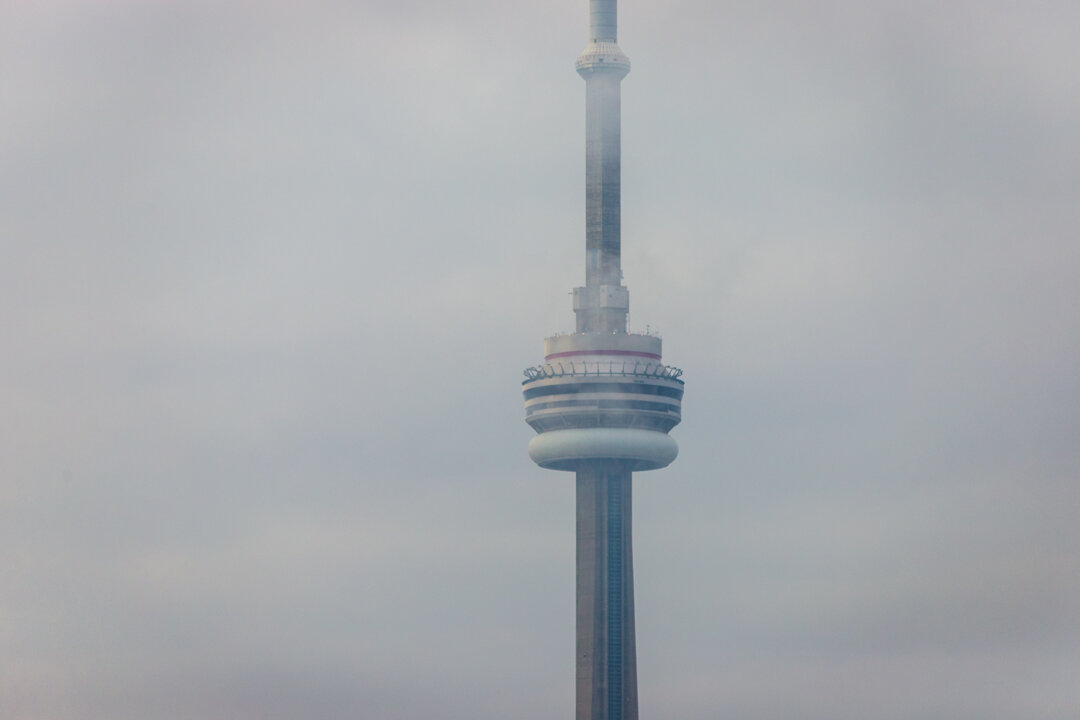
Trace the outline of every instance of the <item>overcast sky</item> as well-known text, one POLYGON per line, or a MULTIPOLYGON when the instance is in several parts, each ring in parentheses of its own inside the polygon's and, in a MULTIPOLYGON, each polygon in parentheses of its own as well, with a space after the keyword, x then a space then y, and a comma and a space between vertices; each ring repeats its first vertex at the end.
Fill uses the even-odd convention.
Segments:
MULTIPOLYGON (((573 327, 569 292, 584 276, 584 85, 572 67, 586 40, 587 1, 426 0, 3 0, 0 15, 0 717, 13 720, 545 719, 573 717, 573 476, 539 470, 527 459, 520 370, 541 360, 543 336, 573 327)), ((635 66, 623 85, 623 257, 635 328, 661 331, 667 362, 684 368, 687 390, 676 464, 635 480, 635 566, 641 717, 675 720, 1075 720, 1080 709, 1080 59, 1078 2, 726 2, 715 0, 622 0, 619 41, 635 66)))

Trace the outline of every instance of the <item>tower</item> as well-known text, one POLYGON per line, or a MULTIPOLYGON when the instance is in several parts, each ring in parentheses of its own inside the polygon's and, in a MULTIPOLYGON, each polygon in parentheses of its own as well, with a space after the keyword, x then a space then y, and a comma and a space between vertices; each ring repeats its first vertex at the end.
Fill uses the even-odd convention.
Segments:
POLYGON ((576 473, 576 720, 638 720, 631 529, 632 473, 665 467, 675 459, 679 447, 667 433, 681 420, 682 371, 662 364, 659 337, 627 332, 628 289, 622 284, 620 222, 620 90, 631 64, 617 44, 617 0, 590 0, 590 41, 576 65, 586 84, 586 283, 572 292, 577 331, 545 339, 545 363, 526 370, 523 390, 527 423, 538 433, 529 444, 529 456, 543 468, 576 473))

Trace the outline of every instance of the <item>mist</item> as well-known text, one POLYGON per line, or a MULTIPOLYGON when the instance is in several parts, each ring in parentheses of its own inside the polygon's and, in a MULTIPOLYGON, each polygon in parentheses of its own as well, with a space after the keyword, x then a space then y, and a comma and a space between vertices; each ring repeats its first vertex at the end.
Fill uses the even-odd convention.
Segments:
MULTIPOLYGON (((458 3, 43 0, 0 5, 0 495, 0 716, 17 720, 240 718, 551 718, 573 713, 574 499, 570 475, 543 471, 529 461, 519 381, 542 359, 542 338, 574 327, 569 291, 584 280, 584 87, 573 66, 586 40, 586 2, 458 3)), ((622 87, 622 266, 631 294, 630 328, 662 332, 665 361, 686 371, 679 458, 669 469, 636 476, 634 534, 639 697, 643 718, 1073 720, 1080 703, 1080 482, 1080 328, 1078 322, 1080 95, 1076 90, 1078 6, 1067 3, 727 3, 622 1, 618 41, 634 64, 622 87)))

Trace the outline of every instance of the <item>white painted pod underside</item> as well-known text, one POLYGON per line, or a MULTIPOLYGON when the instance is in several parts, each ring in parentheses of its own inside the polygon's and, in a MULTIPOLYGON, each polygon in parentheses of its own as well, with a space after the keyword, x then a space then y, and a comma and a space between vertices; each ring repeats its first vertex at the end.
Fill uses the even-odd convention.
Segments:
POLYGON ((549 469, 573 471, 585 462, 600 460, 625 461, 633 471, 651 470, 667 467, 678 455, 678 443, 666 433, 630 428, 576 428, 543 432, 529 442, 529 454, 532 460, 542 467, 549 469))

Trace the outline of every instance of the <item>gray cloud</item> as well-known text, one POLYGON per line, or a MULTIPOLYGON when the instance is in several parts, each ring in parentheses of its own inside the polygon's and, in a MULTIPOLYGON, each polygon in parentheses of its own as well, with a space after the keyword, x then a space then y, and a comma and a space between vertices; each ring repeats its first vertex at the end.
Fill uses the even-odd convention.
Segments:
MULTIPOLYGON (((529 464, 517 385, 520 369, 539 360, 539 339, 571 322, 568 290, 580 281, 583 93, 571 63, 584 42, 585 4, 566 1, 534 7, 493 3, 12 3, 0 8, 0 399, 0 715, 13 718, 543 717, 570 712, 572 685, 572 496, 569 483, 529 464)), ((1080 658, 1077 408, 1077 178, 1076 10, 1064 3, 736 4, 623 2, 620 41, 635 63, 624 89, 624 258, 635 326, 663 329, 667 360, 688 370, 679 462, 636 483, 635 545, 642 714, 675 717, 1072 718, 1080 658)))

